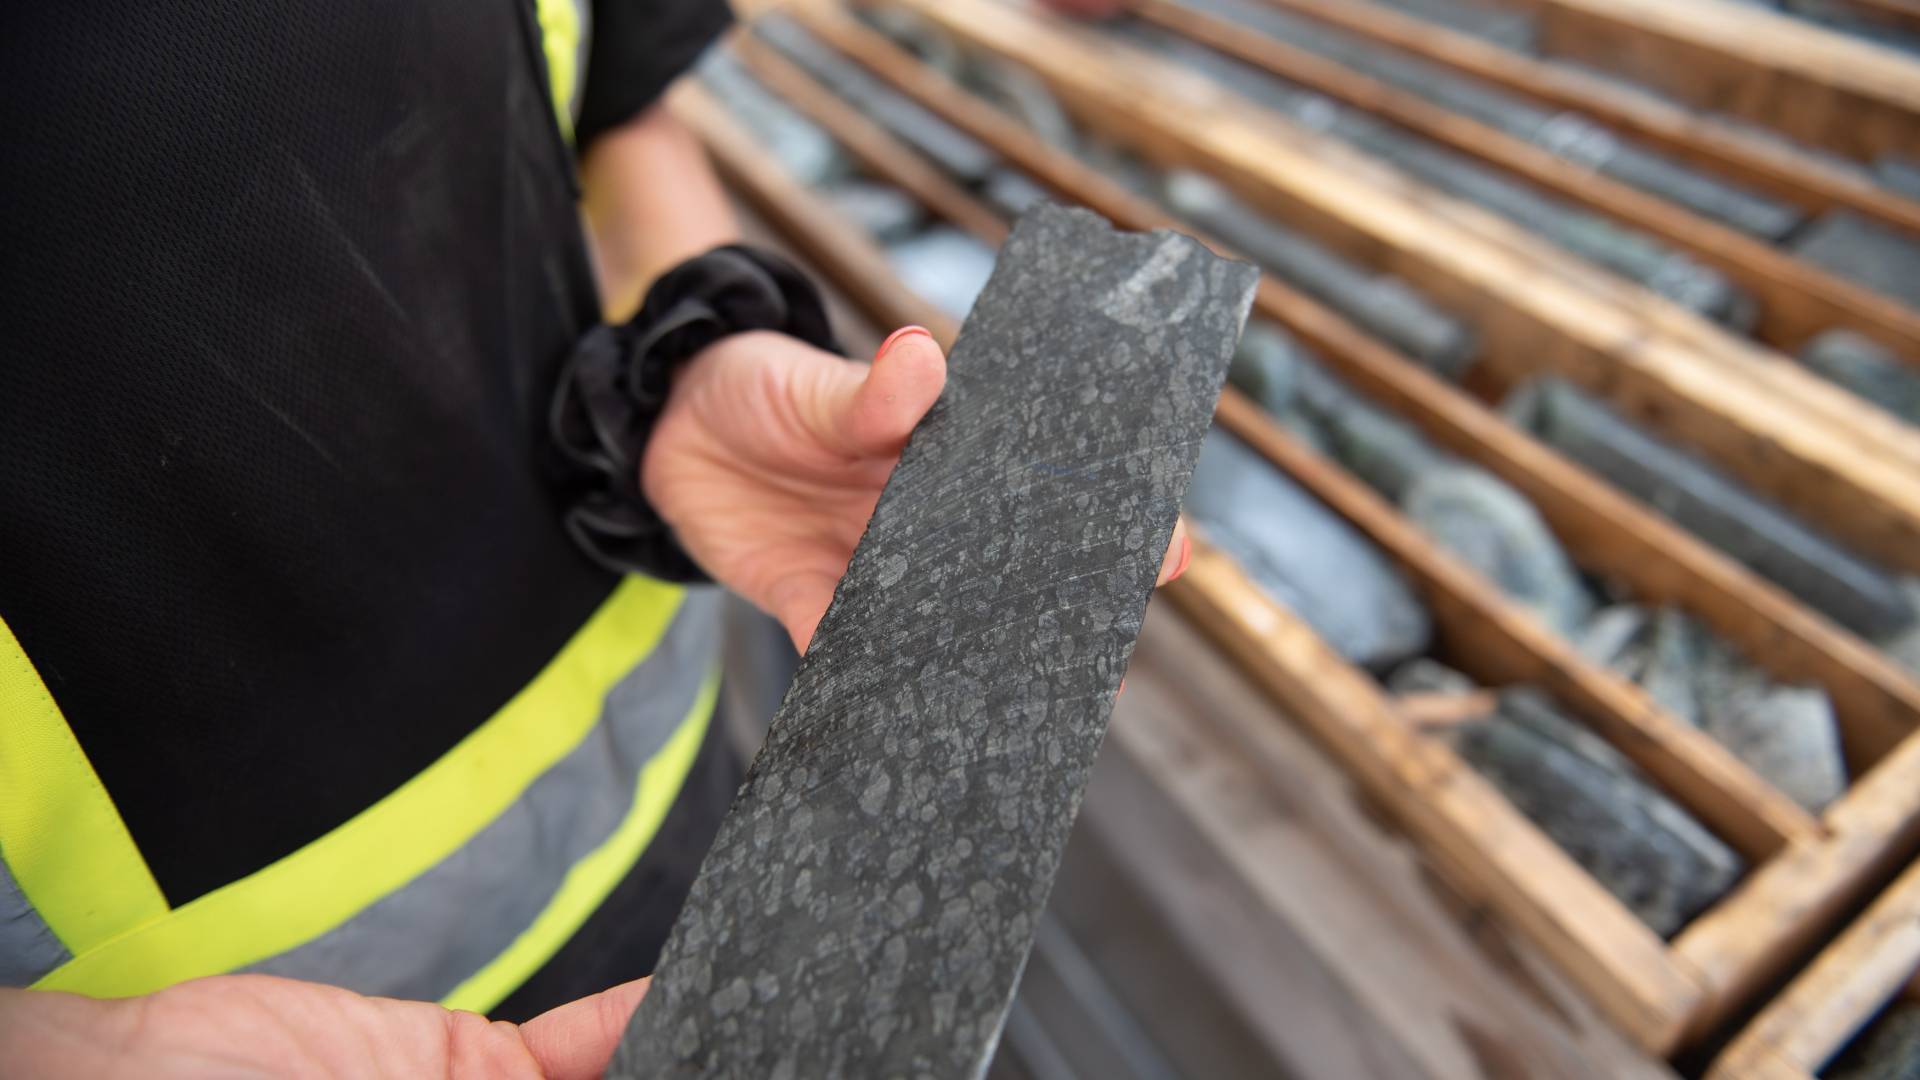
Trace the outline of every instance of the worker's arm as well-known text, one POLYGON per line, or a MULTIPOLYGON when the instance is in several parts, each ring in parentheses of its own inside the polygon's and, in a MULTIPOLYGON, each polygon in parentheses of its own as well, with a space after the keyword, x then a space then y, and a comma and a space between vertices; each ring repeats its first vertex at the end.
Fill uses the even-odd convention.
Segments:
POLYGON ((604 312, 609 321, 624 321, 636 311, 647 288, 664 271, 689 258, 738 239, 738 225, 699 142, 658 103, 624 125, 602 132, 582 154, 580 167, 589 232, 602 290, 604 312))

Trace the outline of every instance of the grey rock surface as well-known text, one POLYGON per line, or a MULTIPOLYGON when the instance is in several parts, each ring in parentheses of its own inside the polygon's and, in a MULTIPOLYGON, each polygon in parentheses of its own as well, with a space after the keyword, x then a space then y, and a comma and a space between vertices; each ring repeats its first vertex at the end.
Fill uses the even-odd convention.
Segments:
POLYGON ((1895 1002, 1853 1039, 1820 1075, 1826 1080, 1920 1080, 1920 1002, 1908 1000, 1895 1002))
POLYGON ((1427 614, 1404 578, 1371 541, 1233 436, 1216 429, 1207 438, 1186 507, 1208 539, 1232 555, 1271 597, 1304 619, 1338 652, 1351 661, 1382 670, 1426 650, 1432 629, 1427 614))
POLYGON ((1911 305, 1920 308, 1920 238, 1845 210, 1828 211, 1795 237, 1789 246, 1801 257, 1846 278, 1911 305))
POLYGON ((820 187, 847 174, 850 165, 832 136, 767 90, 725 49, 713 49, 702 61, 697 72, 702 83, 719 99, 748 132, 778 160, 785 171, 803 186, 820 187))
POLYGON ((965 318, 986 285, 995 265, 995 251, 969 233, 942 225, 925 231, 886 248, 888 260, 904 284, 943 311, 956 318, 965 318))
POLYGON ((999 160, 991 150, 908 97, 901 95, 868 71, 818 40, 787 16, 775 14, 755 19, 754 28, 763 38, 839 96, 855 104, 874 121, 965 183, 976 184, 984 181, 999 160))
POLYGON ((1464 465, 1449 465, 1427 470, 1410 484, 1401 505, 1408 517, 1434 541, 1485 576, 1505 594, 1563 636, 1573 635, 1586 623, 1594 602, 1566 553, 1533 506, 1519 492, 1480 468, 1464 465))
POLYGON ((1858 333, 1844 329, 1833 329, 1820 334, 1805 345, 1799 354, 1801 362, 1827 379, 1912 424, 1920 425, 1920 366, 1903 360, 1892 352, 1858 333))
POLYGON ((1905 198, 1920 200, 1920 161, 1913 158, 1886 156, 1877 160, 1874 165, 1874 174, 1879 183, 1894 193, 1905 198))
POLYGON ((1234 247, 1298 289, 1317 298, 1422 363, 1450 377, 1457 377, 1469 364, 1477 346, 1471 331, 1460 321, 1429 302, 1397 278, 1378 275, 1243 204, 1212 179, 1196 173, 1176 170, 1165 178, 1165 201, 1176 215, 1234 247))
POLYGON ((612 1077, 975 1077, 985 1069, 1010 1004, 1252 293, 1256 274, 1174 234, 1120 235, 1089 213, 1043 206, 1016 226, 985 296, 952 350, 948 388, 907 445, 761 750, 704 864, 608 1074, 612 1077))
POLYGON ((1542 379, 1517 392, 1504 407, 1510 418, 1577 462, 1588 467, 1691 532, 1843 624, 1869 636, 1894 633, 1914 623, 1915 613, 1890 574, 1841 548, 1837 543, 1754 495, 1715 468, 1640 431, 1570 385, 1553 379, 1542 379))
POLYGON ((1520 810, 1658 934, 1669 937, 1730 888, 1744 870, 1739 856, 1645 780, 1634 766, 1597 737, 1560 713, 1551 700, 1534 690, 1522 688, 1502 693, 1500 713, 1490 720, 1466 723, 1449 731, 1456 750, 1520 810))

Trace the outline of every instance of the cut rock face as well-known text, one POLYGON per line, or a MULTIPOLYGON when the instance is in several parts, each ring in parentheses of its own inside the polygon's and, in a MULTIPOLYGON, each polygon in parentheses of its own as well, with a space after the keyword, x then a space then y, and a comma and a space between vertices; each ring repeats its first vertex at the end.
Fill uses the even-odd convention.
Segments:
POLYGON ((1517 689, 1502 693, 1500 713, 1488 720, 1465 723, 1449 730, 1455 750, 1507 796, 1513 804, 1658 934, 1669 938, 1730 888, 1744 870, 1739 856, 1652 786, 1611 747, 1558 712, 1550 700, 1535 690, 1517 689))
POLYGON ((1380 670, 1425 651, 1431 631, 1428 616, 1401 574, 1369 540, 1235 437, 1217 430, 1208 434, 1186 506, 1209 540, 1229 553, 1274 599, 1299 615, 1347 660, 1380 670))
POLYGON ((679 1076, 771 1077, 980 1076, 987 1067, 1030 947, 1258 276, 1251 267, 1219 259, 1185 236, 1116 233, 1093 214, 1045 206, 1021 219, 951 353, 946 391, 908 442, 736 801, 722 824, 607 1075, 617 1078, 679 1076))

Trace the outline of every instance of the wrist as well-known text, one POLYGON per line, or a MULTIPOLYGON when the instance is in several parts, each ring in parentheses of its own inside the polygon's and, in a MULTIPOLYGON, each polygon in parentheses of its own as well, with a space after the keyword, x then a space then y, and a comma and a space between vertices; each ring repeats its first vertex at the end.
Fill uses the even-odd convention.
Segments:
POLYGON ((597 325, 582 338, 563 368, 549 414, 550 435, 568 473, 568 500, 562 516, 565 529, 589 558, 614 572, 641 572, 671 580, 704 581, 705 575, 677 544, 672 527, 645 496, 641 463, 676 377, 700 356, 734 335, 773 330, 837 352, 820 293, 797 268, 776 254, 742 245, 726 245, 689 260, 660 276, 633 319, 619 326, 597 325))

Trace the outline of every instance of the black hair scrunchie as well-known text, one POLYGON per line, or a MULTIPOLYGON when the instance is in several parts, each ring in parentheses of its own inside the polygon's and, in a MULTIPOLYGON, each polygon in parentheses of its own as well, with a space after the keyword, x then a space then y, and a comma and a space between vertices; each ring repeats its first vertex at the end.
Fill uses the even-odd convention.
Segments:
POLYGON ((820 292, 796 266, 770 251, 730 244, 681 263, 652 285, 639 312, 624 325, 597 325, 580 340, 562 368, 549 411, 549 433, 568 471, 570 500, 562 515, 564 528, 590 559, 616 573, 637 572, 669 581, 702 582, 709 579, 685 553, 640 489, 640 462, 652 430, 663 412, 673 370, 716 341, 731 334, 757 330, 780 331, 820 348, 839 353, 820 292))

